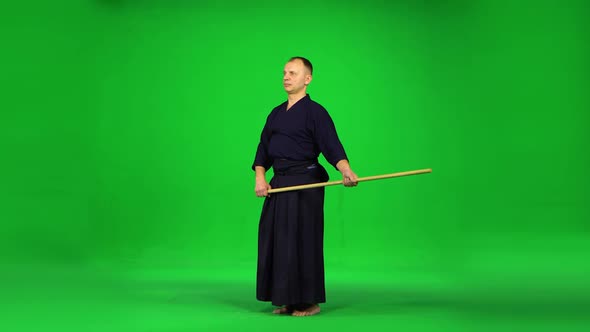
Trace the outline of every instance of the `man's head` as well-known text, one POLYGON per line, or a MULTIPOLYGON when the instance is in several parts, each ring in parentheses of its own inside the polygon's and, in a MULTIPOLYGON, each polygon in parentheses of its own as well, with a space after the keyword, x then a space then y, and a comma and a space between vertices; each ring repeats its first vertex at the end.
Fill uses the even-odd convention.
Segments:
POLYGON ((285 90, 288 94, 297 94, 302 92, 305 93, 308 84, 311 82, 312 78, 313 67, 310 61, 305 58, 301 57, 292 57, 287 63, 284 68, 284 72, 283 83, 285 90))

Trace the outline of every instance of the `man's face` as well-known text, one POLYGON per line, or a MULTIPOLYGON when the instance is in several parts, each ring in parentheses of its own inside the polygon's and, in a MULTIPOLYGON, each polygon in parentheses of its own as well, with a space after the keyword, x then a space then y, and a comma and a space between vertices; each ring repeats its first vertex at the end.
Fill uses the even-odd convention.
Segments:
POLYGON ((283 83, 285 91, 289 94, 295 94, 301 92, 310 82, 312 78, 311 74, 309 72, 305 67, 302 61, 297 59, 287 63, 284 68, 284 72, 283 83))

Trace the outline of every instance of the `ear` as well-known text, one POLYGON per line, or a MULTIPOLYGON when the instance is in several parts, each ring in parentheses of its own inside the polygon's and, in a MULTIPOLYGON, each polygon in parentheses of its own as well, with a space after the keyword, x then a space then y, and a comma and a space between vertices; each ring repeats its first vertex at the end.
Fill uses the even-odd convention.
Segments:
POLYGON ((307 74, 305 78, 305 85, 307 85, 311 82, 312 78, 312 75, 308 74, 307 74))

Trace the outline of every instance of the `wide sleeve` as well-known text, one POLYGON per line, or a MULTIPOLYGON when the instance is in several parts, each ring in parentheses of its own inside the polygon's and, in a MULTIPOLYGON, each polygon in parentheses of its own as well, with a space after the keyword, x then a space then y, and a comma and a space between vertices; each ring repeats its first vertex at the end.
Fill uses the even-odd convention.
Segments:
POLYGON ((317 146, 328 162, 336 168, 336 164, 343 159, 348 160, 348 159, 343 146, 339 138, 333 121, 329 114, 322 106, 314 110, 314 135, 317 146))
POLYGON ((271 134, 270 124, 272 116, 275 112, 271 112, 267 118, 266 122, 261 134, 260 139, 252 167, 254 171, 256 166, 261 166, 268 170, 272 166, 273 162, 269 155, 268 150, 271 134))

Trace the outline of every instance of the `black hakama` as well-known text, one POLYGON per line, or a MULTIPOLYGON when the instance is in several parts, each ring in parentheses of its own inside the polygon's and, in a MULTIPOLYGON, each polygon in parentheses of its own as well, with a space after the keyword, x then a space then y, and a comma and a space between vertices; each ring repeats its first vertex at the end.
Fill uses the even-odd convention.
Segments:
MULTIPOLYGON (((273 194, 265 199, 259 227, 258 271, 257 276, 257 299, 263 301, 271 301, 273 305, 292 305, 304 303, 325 303, 324 264, 323 248, 324 218, 323 208, 324 200, 324 187, 273 194)), ((317 163, 277 160, 274 164, 275 175, 270 183, 274 188, 327 181, 327 174, 324 168, 317 163)))

